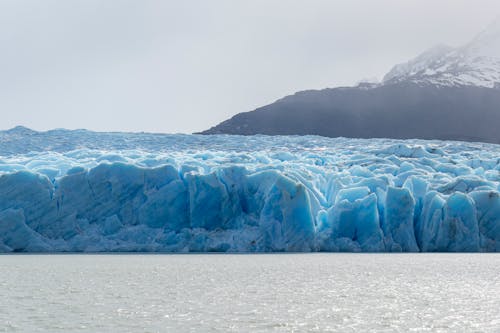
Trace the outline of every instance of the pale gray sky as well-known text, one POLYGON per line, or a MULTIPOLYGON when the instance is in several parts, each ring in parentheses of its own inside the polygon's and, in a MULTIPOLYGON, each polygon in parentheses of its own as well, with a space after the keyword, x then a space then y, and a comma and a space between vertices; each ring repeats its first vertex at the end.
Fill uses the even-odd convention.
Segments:
POLYGON ((496 0, 344 0, 246 0, 177 0, 106 0, 0 0, 0 112, 2 129, 22 125, 39 130, 58 128, 84 128, 101 131, 191 132, 206 129, 237 113, 252 110, 296 91, 354 84, 364 78, 381 77, 396 63, 405 61, 441 41, 454 46, 467 42, 500 14, 500 1, 496 0))

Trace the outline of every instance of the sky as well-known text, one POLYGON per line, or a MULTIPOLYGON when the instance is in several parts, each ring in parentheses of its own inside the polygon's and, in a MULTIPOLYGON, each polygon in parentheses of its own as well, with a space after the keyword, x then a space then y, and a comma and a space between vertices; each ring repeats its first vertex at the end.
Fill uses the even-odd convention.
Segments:
POLYGON ((57 128, 166 133, 190 133, 206 129, 238 113, 252 110, 300 90, 354 85, 364 79, 381 78, 394 65, 408 60, 434 45, 441 43, 457 46, 466 43, 500 15, 500 0, 248 0, 100 0, 0 0, 0 130, 20 125, 39 130, 57 128))

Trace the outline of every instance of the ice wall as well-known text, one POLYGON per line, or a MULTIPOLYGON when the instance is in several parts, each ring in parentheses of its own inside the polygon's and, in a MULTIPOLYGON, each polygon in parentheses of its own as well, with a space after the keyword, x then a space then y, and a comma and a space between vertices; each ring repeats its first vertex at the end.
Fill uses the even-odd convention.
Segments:
POLYGON ((105 133, 78 131, 25 132, 27 131, 0 132, 0 252, 93 251, 160 251, 169 252, 246 251, 500 251, 500 146, 461 142, 333 139, 314 137, 219 136, 207 137, 199 136, 105 133))

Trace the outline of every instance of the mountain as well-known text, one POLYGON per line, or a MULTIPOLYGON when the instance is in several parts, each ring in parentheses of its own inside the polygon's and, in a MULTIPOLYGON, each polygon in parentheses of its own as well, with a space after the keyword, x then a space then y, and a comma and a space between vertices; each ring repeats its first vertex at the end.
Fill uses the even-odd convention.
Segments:
POLYGON ((406 139, 410 138, 477 141, 500 143, 500 132, 498 128, 500 124, 500 20, 492 24, 467 44, 455 48, 444 45, 435 46, 408 62, 394 66, 384 77, 382 83, 363 83, 354 87, 344 87, 319 90, 302 91, 250 112, 240 113, 201 134, 232 134, 251 135, 256 134, 279 135, 298 135, 313 134, 331 137, 388 138, 406 139))
POLYGON ((495 88, 500 82, 500 20, 490 25, 487 29, 479 34, 470 42, 461 47, 455 48, 444 45, 435 46, 407 63, 396 65, 383 79, 384 84, 403 82, 413 82, 419 84, 428 84, 438 86, 473 86, 495 88))

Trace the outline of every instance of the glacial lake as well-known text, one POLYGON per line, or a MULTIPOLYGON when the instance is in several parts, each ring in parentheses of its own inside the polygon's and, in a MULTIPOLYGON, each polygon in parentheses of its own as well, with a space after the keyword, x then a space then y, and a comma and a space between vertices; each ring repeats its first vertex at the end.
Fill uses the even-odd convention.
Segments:
POLYGON ((68 254, 64 255, 0 255, 0 332, 296 332, 500 332, 500 254, 264 254, 260 255, 216 254, 163 255, 145 254, 91 255, 68 254))

